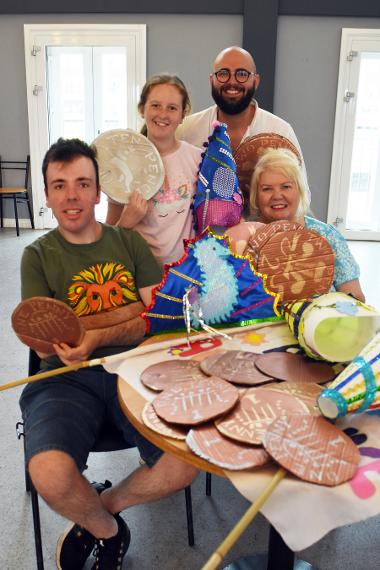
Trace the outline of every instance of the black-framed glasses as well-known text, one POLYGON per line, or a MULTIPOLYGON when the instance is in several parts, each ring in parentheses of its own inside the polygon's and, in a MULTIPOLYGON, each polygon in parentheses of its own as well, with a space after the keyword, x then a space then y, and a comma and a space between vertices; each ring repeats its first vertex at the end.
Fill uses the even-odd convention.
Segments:
POLYGON ((217 79, 221 83, 227 83, 233 75, 238 83, 246 83, 251 76, 255 76, 258 74, 254 72, 250 72, 245 69, 238 69, 233 72, 226 68, 223 68, 213 73, 217 79))

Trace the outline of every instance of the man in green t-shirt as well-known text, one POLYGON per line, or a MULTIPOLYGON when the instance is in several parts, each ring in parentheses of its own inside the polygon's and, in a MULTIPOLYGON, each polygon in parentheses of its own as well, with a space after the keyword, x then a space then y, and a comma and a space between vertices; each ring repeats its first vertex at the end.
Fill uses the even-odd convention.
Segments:
MULTIPOLYGON (((119 568, 130 541, 129 529, 119 513, 130 506, 162 498, 190 484, 196 474, 195 469, 162 452, 141 436, 126 419, 118 403, 116 377, 98 366, 30 384, 23 391, 20 402, 26 429, 26 458, 30 475, 37 490, 53 509, 73 522, 59 540, 57 548, 57 566, 63 570, 81 570, 96 543, 96 559, 93 568, 107 570, 119 568), (96 440, 104 419, 111 421, 121 430, 127 442, 137 446, 145 464, 116 486, 105 490, 99 495, 82 474, 88 455, 96 440)), ((151 290, 161 279, 161 271, 143 239, 133 231, 101 224, 95 220, 95 206, 100 200, 99 172, 94 150, 78 139, 60 139, 48 150, 43 163, 46 201, 58 222, 58 227, 38 239, 24 250, 21 267, 22 297, 49 296, 66 302, 83 321, 86 331, 80 346, 72 347, 65 344, 54 345, 55 355, 39 354, 45 368, 57 368, 62 363, 69 364, 100 355, 117 353, 142 340, 145 328, 143 320, 137 315, 142 307, 150 302, 151 290)))

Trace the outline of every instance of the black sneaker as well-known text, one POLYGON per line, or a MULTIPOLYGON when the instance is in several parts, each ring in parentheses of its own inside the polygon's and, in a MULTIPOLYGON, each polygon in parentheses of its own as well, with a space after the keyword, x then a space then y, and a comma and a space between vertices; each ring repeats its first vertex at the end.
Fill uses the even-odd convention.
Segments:
MULTIPOLYGON (((88 557, 94 548, 95 544, 95 537, 85 529, 74 523, 71 523, 65 530, 59 538, 56 549, 56 562, 58 570, 82 570, 88 557)), ((107 480, 103 483, 92 482, 91 484, 99 494, 104 490, 112 486, 111 482, 107 480)))
POLYGON ((119 515, 115 515, 115 518, 118 524, 118 534, 108 539, 97 539, 94 553, 95 557, 95 562, 91 570, 121 570, 123 559, 130 543, 130 531, 126 523, 119 515))

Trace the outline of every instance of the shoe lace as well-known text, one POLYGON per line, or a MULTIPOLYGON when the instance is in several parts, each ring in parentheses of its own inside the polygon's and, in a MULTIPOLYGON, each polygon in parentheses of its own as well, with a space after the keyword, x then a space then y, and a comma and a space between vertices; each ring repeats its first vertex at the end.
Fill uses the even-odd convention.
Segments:
POLYGON ((113 559, 113 563, 116 563, 115 570, 122 570, 122 562, 123 558, 122 553, 123 541, 119 546, 118 552, 111 548, 107 548, 109 545, 106 540, 102 539, 97 539, 94 546, 93 553, 95 560, 94 569, 99 570, 103 567, 101 564, 107 562, 111 558, 113 559), (117 557, 117 560, 114 558, 117 557))

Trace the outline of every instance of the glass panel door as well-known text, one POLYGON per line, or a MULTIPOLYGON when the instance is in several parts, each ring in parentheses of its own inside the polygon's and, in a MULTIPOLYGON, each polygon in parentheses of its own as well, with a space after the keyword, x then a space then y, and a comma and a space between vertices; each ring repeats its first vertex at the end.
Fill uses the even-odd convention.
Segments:
MULTIPOLYGON (((107 130, 127 127, 127 47, 90 47, 48 46, 46 50, 47 66, 48 124, 49 134, 49 145, 56 141, 59 137, 70 138, 76 137, 91 143, 97 135, 107 130)), ((101 203, 95 207, 97 218, 101 221, 105 220, 107 209, 107 198, 102 194, 101 203)))
MULTIPOLYGON (((130 128, 138 131, 141 123, 137 109, 138 96, 146 80, 146 24, 24 24, 26 81, 27 88, 32 190, 35 215, 35 227, 39 229, 55 227, 56 223, 50 210, 46 205, 41 167, 43 158, 50 144, 60 137, 80 137, 90 143, 99 133, 112 128, 130 128)), ((98 219, 104 219, 106 207, 102 204, 97 210, 98 219)))
POLYGON ((339 73, 332 163, 329 198, 328 221, 335 224, 346 238, 356 240, 380 240, 380 65, 380 30, 372 29, 343 29, 339 73))
POLYGON ((376 232, 380 231, 380 99, 380 53, 362 52, 360 56, 360 68, 357 92, 357 99, 350 181, 346 222, 345 229, 353 231, 367 230, 376 232))

